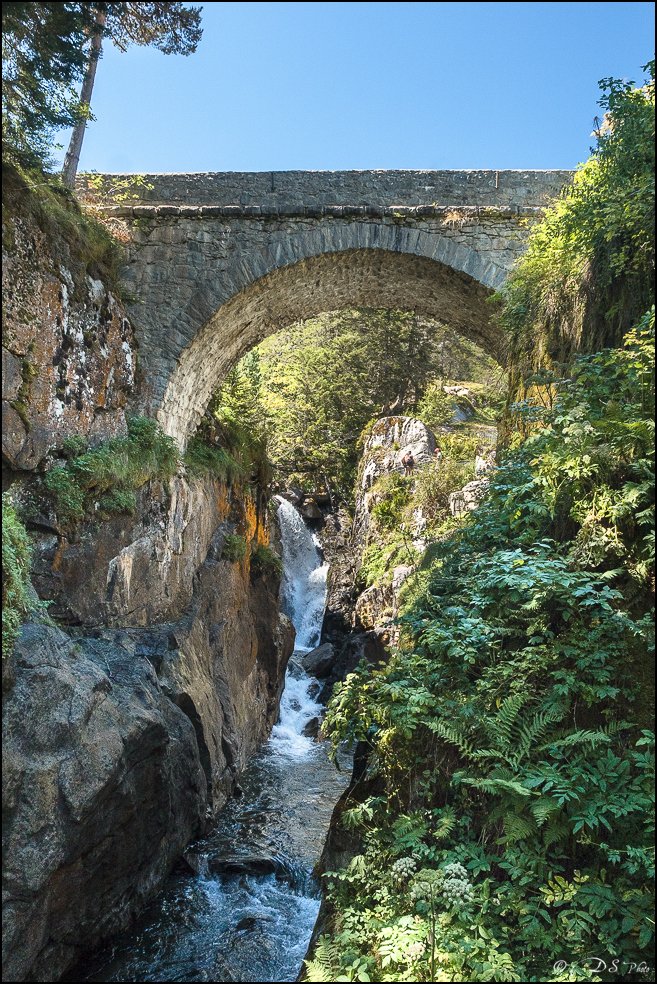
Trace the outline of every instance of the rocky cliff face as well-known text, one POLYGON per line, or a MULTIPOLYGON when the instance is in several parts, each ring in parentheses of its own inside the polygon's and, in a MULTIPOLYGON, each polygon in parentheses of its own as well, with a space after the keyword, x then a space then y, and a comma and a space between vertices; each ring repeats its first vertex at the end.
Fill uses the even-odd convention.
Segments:
POLYGON ((192 478, 181 471, 166 485, 153 480, 138 489, 134 516, 123 514, 61 527, 39 496, 34 474, 58 466, 57 453, 67 437, 82 435, 93 445, 124 433, 136 376, 136 344, 119 300, 73 242, 79 230, 75 225, 68 238, 54 221, 24 202, 3 218, 3 488, 10 486, 15 503, 24 503, 34 544, 32 581, 54 622, 25 624, 11 657, 3 661, 3 848, 4 872, 3 977, 13 981, 55 981, 78 956, 127 924, 158 889, 189 841, 202 833, 234 791, 238 774, 276 721, 286 665, 294 645, 294 627, 279 611, 279 581, 274 565, 251 563, 253 552, 269 543, 270 523, 265 491, 228 486, 216 477, 192 478), (226 546, 243 537, 244 556, 226 546))
POLYGON ((268 541, 267 505, 232 493, 214 478, 190 483, 180 476, 172 481, 167 506, 163 488, 142 492, 143 508, 125 528, 126 546, 111 523, 76 543, 44 536, 38 546, 35 582, 43 595, 54 594, 53 610, 77 624, 66 633, 49 625, 27 624, 9 661, 5 661, 3 831, 6 872, 4 976, 7 980, 55 980, 80 952, 122 927, 158 889, 188 841, 202 832, 233 791, 238 774, 276 720, 285 670, 294 642, 294 627, 278 610, 278 577, 251 566, 251 549, 268 541), (227 534, 244 535, 248 549, 243 561, 231 561, 221 555, 227 534))
POLYGON ((91 274, 63 236, 51 227, 43 229, 29 210, 21 206, 3 215, 3 274, 2 401, 3 465, 17 471, 36 469, 50 451, 71 435, 84 435, 92 442, 126 433, 125 407, 135 382, 136 352, 132 330, 119 297, 101 280, 91 274))

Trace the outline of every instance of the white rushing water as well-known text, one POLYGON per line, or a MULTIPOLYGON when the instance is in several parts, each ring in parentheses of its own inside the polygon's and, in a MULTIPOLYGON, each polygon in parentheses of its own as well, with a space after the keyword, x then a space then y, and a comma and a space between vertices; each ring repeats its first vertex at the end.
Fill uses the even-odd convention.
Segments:
POLYGON ((292 621, 297 632, 295 648, 301 651, 308 651, 319 644, 326 597, 327 564, 323 563, 318 549, 319 541, 316 535, 312 534, 295 508, 283 498, 275 497, 278 504, 277 514, 281 530, 283 551, 283 571, 282 592, 284 609, 292 621))
MULTIPOLYGON (((292 620, 296 630, 295 653, 307 652, 319 643, 325 605, 328 565, 322 562, 317 537, 310 531, 295 508, 283 498, 275 497, 278 504, 277 514, 281 531, 283 552, 282 607, 292 620)), ((288 669, 281 703, 279 720, 272 732, 270 743, 272 750, 289 758, 305 759, 311 756, 316 748, 311 739, 303 734, 303 730, 310 720, 321 717, 322 706, 313 699, 318 689, 315 680, 307 675, 293 658, 288 669)))

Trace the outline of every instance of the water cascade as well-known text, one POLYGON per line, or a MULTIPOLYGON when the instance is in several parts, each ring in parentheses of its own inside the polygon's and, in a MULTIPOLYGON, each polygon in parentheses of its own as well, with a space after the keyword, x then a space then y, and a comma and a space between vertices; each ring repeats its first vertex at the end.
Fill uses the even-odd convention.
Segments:
POLYGON ((325 600, 327 566, 322 563, 317 541, 292 505, 277 497, 283 552, 282 606, 292 620, 297 632, 297 646, 289 667, 278 720, 268 741, 239 779, 243 795, 227 803, 211 836, 193 846, 187 854, 199 873, 195 876, 179 867, 131 930, 122 934, 63 980, 78 981, 295 981, 319 910, 319 893, 310 873, 320 854, 333 807, 347 782, 347 772, 338 773, 328 761, 326 746, 303 734, 307 723, 322 713, 315 698, 320 685, 305 673, 298 658, 319 642, 325 600))

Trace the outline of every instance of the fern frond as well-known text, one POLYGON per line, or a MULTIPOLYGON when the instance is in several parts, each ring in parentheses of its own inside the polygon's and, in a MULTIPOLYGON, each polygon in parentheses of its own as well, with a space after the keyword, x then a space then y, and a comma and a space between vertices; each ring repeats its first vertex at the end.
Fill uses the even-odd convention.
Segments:
POLYGON ((447 725, 442 720, 432 720, 428 725, 438 736, 451 743, 456 745, 462 753, 473 759, 478 758, 480 754, 468 740, 456 729, 447 725))
POLYGON ((553 844, 565 839, 570 833, 570 828, 568 824, 564 823, 557 823, 548 827, 544 835, 544 843, 546 848, 553 844))
POLYGON ((537 713, 530 722, 521 728, 517 744, 517 750, 513 758, 516 763, 520 762, 529 752, 536 741, 540 739, 549 726, 561 720, 564 716, 565 711, 560 706, 549 710, 537 713))
POLYGON ((306 965, 306 976, 308 981, 315 982, 335 982, 339 967, 340 944, 328 935, 321 935, 317 943, 313 960, 309 961, 304 961, 306 965))
POLYGON ((560 810, 559 803, 556 797, 547 796, 543 796, 533 802, 530 808, 538 826, 542 826, 554 811, 560 810))
POLYGON ((502 704, 495 718, 487 721, 487 725, 493 730, 489 732, 498 740, 501 736, 507 745, 512 741, 511 733, 511 729, 517 718, 520 711, 529 699, 528 693, 517 693, 507 698, 502 704))
POLYGON ((503 820, 505 833, 505 837, 499 839, 498 843, 512 842, 533 837, 536 833, 538 828, 533 818, 526 818, 513 813, 507 813, 503 820))

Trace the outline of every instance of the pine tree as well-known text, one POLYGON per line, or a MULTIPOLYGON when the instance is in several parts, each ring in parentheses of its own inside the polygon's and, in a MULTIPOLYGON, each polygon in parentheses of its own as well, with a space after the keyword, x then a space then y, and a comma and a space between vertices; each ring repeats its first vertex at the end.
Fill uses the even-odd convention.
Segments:
POLYGON ((132 44, 154 46, 165 54, 173 53, 187 55, 195 51, 202 34, 200 26, 200 7, 186 7, 181 3, 159 2, 125 2, 121 3, 95 3, 91 12, 89 32, 90 43, 84 78, 79 100, 79 122, 76 123, 62 169, 62 180, 69 189, 74 187, 87 119, 90 114, 90 105, 98 59, 101 54, 103 37, 109 38, 123 52, 132 44))

